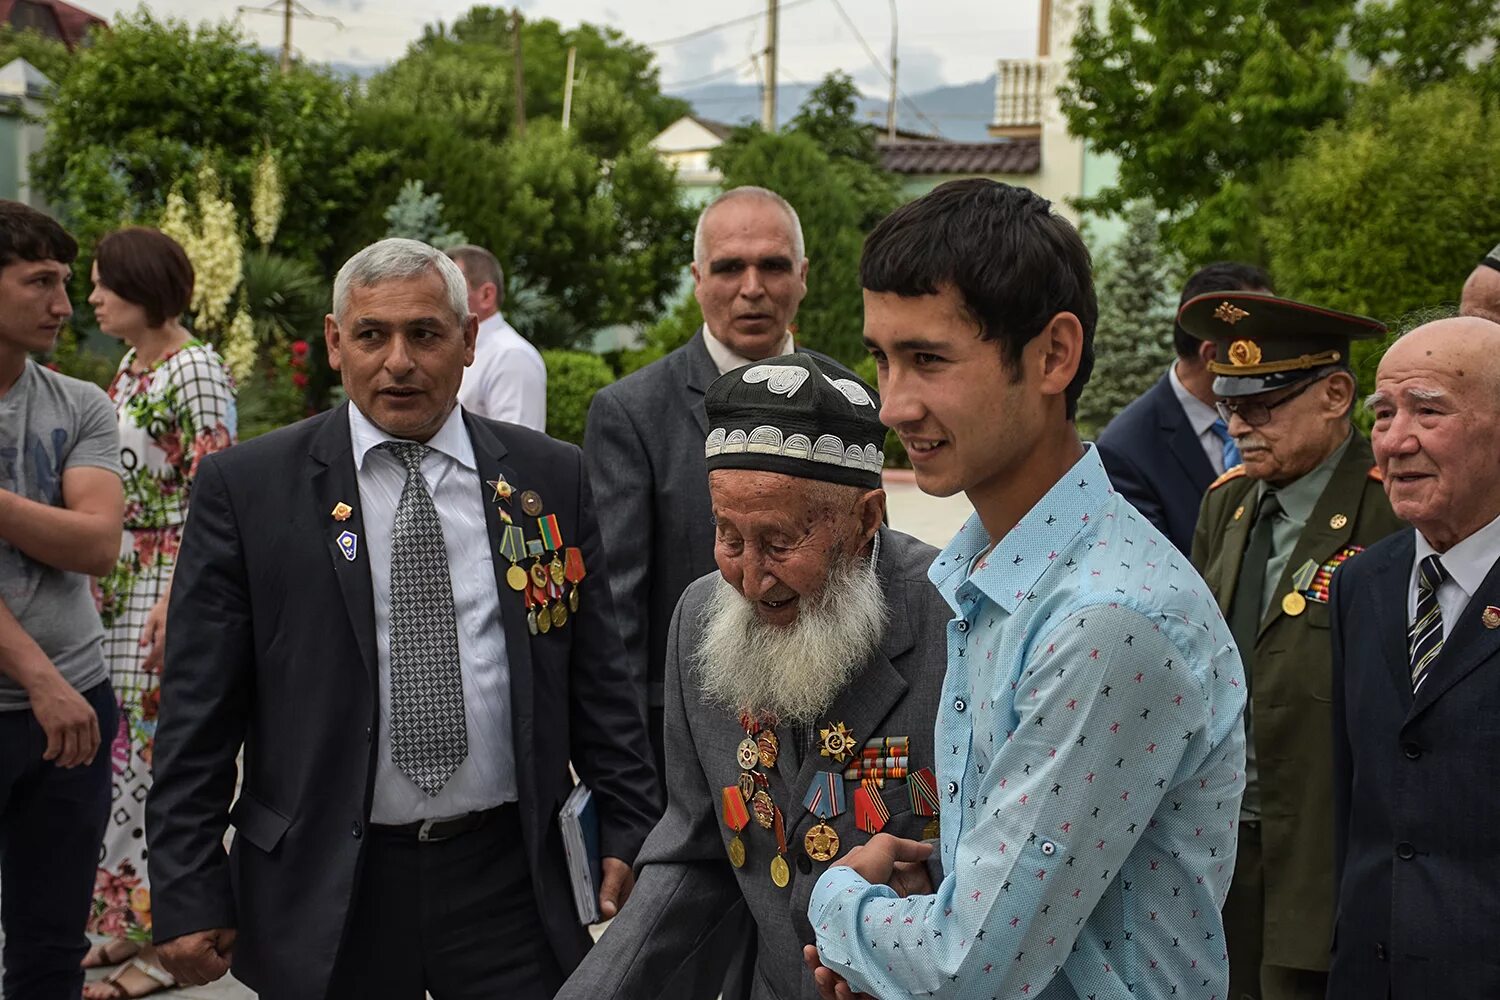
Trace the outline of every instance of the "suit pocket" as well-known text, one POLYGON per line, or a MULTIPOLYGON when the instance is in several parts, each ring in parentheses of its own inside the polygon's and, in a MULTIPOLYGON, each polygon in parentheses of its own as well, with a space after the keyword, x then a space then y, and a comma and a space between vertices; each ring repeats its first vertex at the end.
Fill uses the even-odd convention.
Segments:
POLYGON ((291 819, 247 794, 242 794, 230 809, 230 821, 235 826, 238 835, 251 845, 268 854, 274 851, 292 823, 291 819))

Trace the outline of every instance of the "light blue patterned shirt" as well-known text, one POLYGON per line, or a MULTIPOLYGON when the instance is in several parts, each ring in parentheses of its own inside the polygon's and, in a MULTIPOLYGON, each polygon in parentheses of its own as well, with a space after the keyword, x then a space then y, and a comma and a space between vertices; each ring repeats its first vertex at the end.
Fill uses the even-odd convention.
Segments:
POLYGON ((1225 998, 1229 970, 1220 914, 1233 871, 1244 764, 1242 667, 1226 623, 1206 585, 1187 561, 1146 519, 1112 491, 1096 450, 1090 447, 1063 479, 981 560, 990 540, 976 514, 933 563, 930 577, 957 614, 948 627, 948 668, 935 732, 944 878, 935 894, 899 899, 888 886, 872 886, 846 866, 833 867, 818 881, 808 909, 823 962, 856 988, 887 1000, 911 995, 969 999, 1225 998))

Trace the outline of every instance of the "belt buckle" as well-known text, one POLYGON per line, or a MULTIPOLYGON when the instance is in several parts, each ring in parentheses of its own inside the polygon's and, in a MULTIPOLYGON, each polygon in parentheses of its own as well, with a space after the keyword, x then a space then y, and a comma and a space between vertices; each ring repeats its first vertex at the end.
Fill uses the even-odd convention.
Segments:
MULTIPOLYGON (((441 821, 433 818, 429 818, 422 821, 417 833, 417 838, 419 842, 433 842, 434 838, 431 835, 432 828, 441 821)), ((440 837, 435 840, 440 841, 445 838, 440 837)))

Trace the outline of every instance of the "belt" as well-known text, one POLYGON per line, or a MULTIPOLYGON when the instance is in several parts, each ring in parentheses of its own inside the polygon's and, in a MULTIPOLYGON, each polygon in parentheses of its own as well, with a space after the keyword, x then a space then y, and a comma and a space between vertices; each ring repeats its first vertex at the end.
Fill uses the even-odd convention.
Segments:
POLYGON ((486 825, 505 805, 486 810, 472 812, 454 817, 416 821, 404 824, 371 824, 372 831, 381 835, 399 839, 414 839, 423 843, 445 841, 477 830, 486 825))

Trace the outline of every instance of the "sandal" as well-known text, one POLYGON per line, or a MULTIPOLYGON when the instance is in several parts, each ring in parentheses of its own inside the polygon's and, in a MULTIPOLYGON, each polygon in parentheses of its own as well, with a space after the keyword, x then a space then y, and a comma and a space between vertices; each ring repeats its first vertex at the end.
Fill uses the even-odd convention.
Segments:
POLYGON ((110 967, 120 965, 140 953, 140 945, 124 938, 111 938, 105 941, 91 945, 80 966, 87 969, 110 967))
POLYGON ((133 1000, 151 995, 175 986, 176 982, 172 976, 163 970, 139 958, 133 958, 105 979, 86 984, 83 991, 84 1000, 133 1000))

